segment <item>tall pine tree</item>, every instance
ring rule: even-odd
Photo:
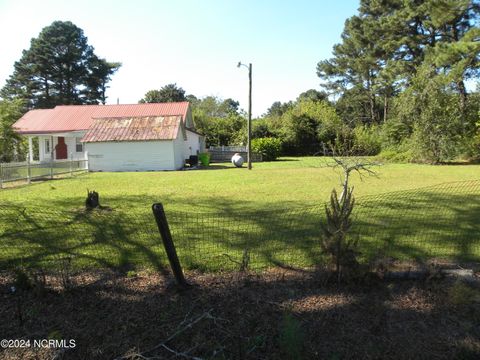
[[[18,98],[26,101],[28,108],[51,108],[60,104],[92,104],[105,103],[106,98],[105,91],[110,78],[119,68],[122,64],[114,62],[109,62],[96,56],[93,47],[88,44],[88,40],[83,31],[71,22],[54,21],[51,25],[44,28],[37,38],[33,38],[29,49],[23,51],[21,59],[14,64],[14,71],[1,91],[1,96],[6,99],[13,99]]]

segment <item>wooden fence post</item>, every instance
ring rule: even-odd
[[[168,223],[162,203],[157,203],[152,205],[152,210],[164,245],[171,267],[178,285],[181,287],[185,287],[190,286],[185,279],[176,251],[172,238]]]
[[[85,167],[88,173],[90,171],[89,168],[90,164],[89,166],[89,154],[87,150],[85,153],[85,158],[86,162]]]
[[[0,162],[0,189],[4,188],[3,187],[3,166]]]
[[[27,156],[27,183],[30,184],[31,182],[31,171],[30,156]]]
[[[73,153],[70,153],[70,175],[72,178],[73,174]]]

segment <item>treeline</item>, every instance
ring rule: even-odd
[[[361,0],[358,14],[346,20],[340,43],[333,47],[333,58],[318,62],[317,73],[322,85],[321,91],[308,90],[293,101],[286,103],[275,102],[264,115],[253,121],[253,138],[277,138],[280,142],[283,155],[310,155],[322,153],[325,147],[332,147],[350,154],[365,155],[380,155],[389,160],[436,163],[457,158],[480,159],[480,100],[478,80],[480,61],[479,1],[474,0]],[[246,144],[246,125],[245,114],[238,110],[238,103],[231,99],[223,100],[211,97],[200,99],[188,94],[185,98],[192,102],[196,125],[207,137],[208,145]],[[477,89],[472,89],[473,81],[477,81]]]
[[[479,2],[472,0],[380,0],[361,0],[358,14],[346,20],[341,42],[333,47],[333,58],[318,62],[317,75],[322,79],[325,90],[339,98],[334,105],[343,122],[352,128],[357,137],[378,145],[384,156],[400,160],[429,162],[436,163],[458,157],[480,157],[479,106],[478,84],[476,91],[467,92],[466,81],[478,80],[480,55]]]

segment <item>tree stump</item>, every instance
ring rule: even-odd
[[[88,191],[87,189],[87,196],[85,205],[87,210],[90,210],[101,207],[100,206],[99,201],[99,194],[95,191]]]

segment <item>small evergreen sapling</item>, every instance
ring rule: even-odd
[[[329,204],[325,205],[326,217],[326,224],[323,230],[323,237],[321,243],[322,251],[329,255],[334,266],[338,281],[340,281],[344,269],[354,269],[358,267],[358,262],[356,258],[359,253],[357,249],[358,245],[358,239],[349,239],[348,234],[352,226],[351,214],[354,207],[355,201],[353,194],[353,188],[347,188],[339,198],[335,189],[332,191]]]
[[[330,167],[337,168],[341,168],[343,175],[341,184],[342,191],[339,197],[335,189],[332,190],[329,204],[325,205],[326,217],[326,224],[323,229],[323,236],[321,242],[321,247],[324,253],[330,257],[337,277],[337,282],[340,282],[342,276],[346,270],[353,271],[357,270],[359,266],[357,259],[359,254],[358,247],[358,238],[352,238],[349,235],[352,225],[352,221],[351,217],[355,202],[353,195],[353,188],[349,184],[351,172],[357,172],[362,180],[364,174],[376,176],[376,173],[370,168],[379,164],[371,162],[367,159],[354,157],[337,157],[335,149],[332,148],[334,164]]]

